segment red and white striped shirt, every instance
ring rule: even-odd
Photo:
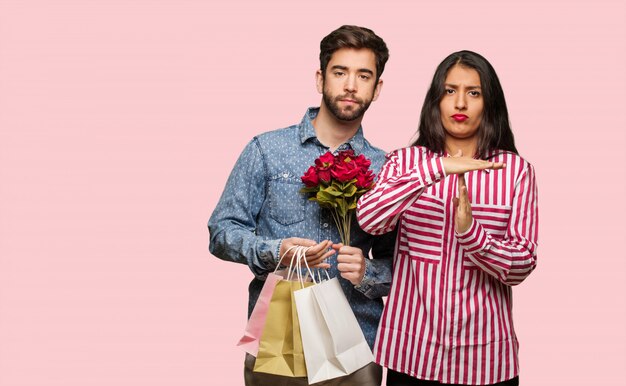
[[[536,267],[537,227],[537,194],[534,170],[530,164],[514,153],[501,151],[491,153],[488,160],[507,163],[506,169],[467,172],[465,176],[473,219],[470,229],[462,234],[455,233],[453,198],[458,196],[457,175],[445,176],[441,155],[422,147],[410,147],[388,154],[375,187],[364,195],[358,203],[357,218],[362,228],[372,234],[381,234],[399,227],[394,260],[393,282],[380,324],[374,349],[377,362],[384,366],[420,379],[468,385],[487,385],[507,380],[518,375],[518,342],[513,328],[511,286],[522,282]]]

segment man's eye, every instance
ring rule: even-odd
[[[480,96],[480,92],[478,91],[470,91],[469,94],[470,95],[474,97],[476,97]]]
[[[360,78],[364,80],[369,80],[370,78],[370,76],[366,75],[360,75]]]
[[[344,74],[344,72],[338,71],[334,72],[334,75],[337,76],[343,76]]]
[[[456,91],[453,89],[447,88],[446,90],[445,88],[445,93],[448,94],[452,94]]]

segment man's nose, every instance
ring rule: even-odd
[[[357,90],[357,86],[356,75],[349,75],[347,78],[345,83],[344,88],[346,92],[355,93]]]

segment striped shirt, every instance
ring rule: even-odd
[[[534,170],[530,164],[514,153],[502,151],[489,153],[489,160],[506,163],[506,169],[467,172],[465,176],[473,217],[470,229],[461,234],[455,232],[453,198],[458,196],[457,175],[445,176],[441,155],[422,147],[410,147],[389,153],[374,188],[365,194],[358,203],[357,216],[362,229],[372,234],[381,234],[399,227],[394,257],[393,282],[379,327],[374,352],[377,362],[384,366],[420,379],[458,384],[487,385],[507,380],[519,375],[518,344],[512,321],[512,286],[521,283],[536,267],[537,228],[537,194]]]

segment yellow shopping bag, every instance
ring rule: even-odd
[[[293,293],[294,291],[311,286],[314,283],[308,282],[282,280],[277,283],[268,308],[265,324],[259,345],[254,371],[278,375],[294,377],[303,377],[307,376],[299,323]]]

